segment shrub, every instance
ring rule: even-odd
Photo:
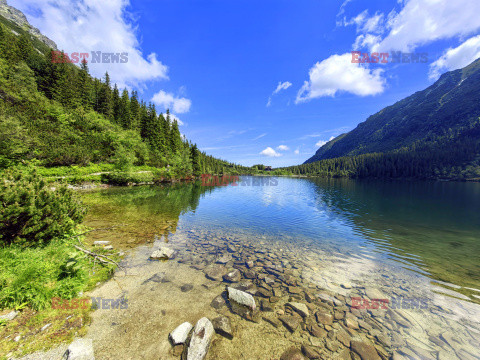
[[[75,226],[83,220],[85,209],[72,191],[64,187],[53,189],[49,188],[46,182],[35,173],[16,169],[4,171],[0,177],[0,245],[19,244],[30,246],[42,245],[49,242],[54,238],[72,232]]]
[[[102,183],[107,183],[107,184],[123,186],[134,184],[149,183],[154,181],[154,176],[151,171],[141,172],[130,172],[114,171],[114,172],[103,174],[101,175],[101,179]]]

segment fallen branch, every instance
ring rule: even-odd
[[[120,264],[115,261],[104,255],[98,254],[90,251],[77,245],[73,245],[75,248],[83,252],[88,255],[92,256],[93,257],[100,262],[104,264],[112,263],[116,265],[117,267],[121,269],[126,273],[126,271]]]

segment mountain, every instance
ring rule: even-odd
[[[0,22],[5,23],[5,19],[15,25],[13,27],[12,24],[8,24],[11,31],[18,35],[23,32],[27,32],[33,36],[44,44],[49,48],[56,50],[57,46],[55,42],[50,39],[42,34],[38,29],[29,24],[28,20],[23,13],[19,10],[7,4],[6,0],[0,0]]]
[[[480,116],[480,58],[464,68],[444,73],[433,85],[383,109],[358,125],[354,130],[339,136],[318,149],[314,156],[307,160],[304,164],[326,159],[373,153],[385,153],[397,150],[415,147],[419,143],[423,144],[446,138],[452,141],[460,139],[475,126]]]

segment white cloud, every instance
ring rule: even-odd
[[[157,59],[155,52],[145,56],[142,52],[137,36],[135,26],[125,20],[129,15],[126,10],[130,0],[111,0],[107,1],[89,0],[78,1],[70,0],[57,1],[43,0],[10,0],[9,4],[23,11],[32,25],[39,28],[43,34],[55,41],[59,48],[67,53],[78,52],[90,53],[89,60],[91,60],[91,52],[95,51],[119,53],[128,52],[128,63],[89,63],[90,72],[97,77],[102,77],[107,70],[113,82],[118,83],[119,87],[143,87],[146,81],[168,79],[167,72],[169,68]]]
[[[295,155],[298,155],[300,153],[299,149],[296,149],[294,152]]]
[[[276,148],[280,151],[288,151],[289,149],[289,147],[285,145],[280,145]]]
[[[284,82],[279,82],[276,89],[274,90],[273,94],[276,94],[283,90],[285,90],[289,88],[289,87],[293,84],[287,81],[286,81]]]
[[[259,139],[267,135],[267,133],[262,133],[264,134],[261,134],[256,137],[252,139],[254,141]]]
[[[170,119],[171,121],[176,120],[179,126],[180,126],[185,124],[175,115],[171,113],[170,114]]]
[[[326,144],[330,141],[334,139],[336,137],[332,136],[331,136],[328,141],[320,140],[315,144],[315,146],[320,147],[321,147]]]
[[[418,46],[442,39],[446,39],[458,36],[466,36],[480,29],[480,23],[478,15],[480,12],[480,1],[476,0],[406,0],[403,7],[398,13],[394,12],[390,12],[386,26],[389,34],[380,42],[371,48],[372,51],[376,51],[387,52],[393,50],[410,52],[414,50]]]
[[[175,97],[172,93],[168,93],[162,90],[153,95],[151,100],[153,103],[166,109],[168,108],[172,108],[174,112],[179,113],[185,113],[189,111],[191,106],[191,100],[183,97]]]
[[[433,80],[437,79],[443,72],[461,68],[464,67],[480,57],[480,34],[467,40],[457,47],[448,49],[444,53],[440,58],[430,65],[429,77]]]
[[[267,148],[260,152],[260,154],[265,156],[272,157],[279,157],[283,155],[277,152],[272,148],[271,147],[267,147]]]
[[[268,107],[272,106],[271,105],[271,98],[270,96],[266,105]]]
[[[273,95],[268,98],[268,103],[267,101],[266,107],[270,107],[272,103],[272,97],[274,95],[278,94],[280,91],[288,89],[293,84],[288,81],[284,81],[286,82],[279,82],[276,88],[273,92],[272,94]]]
[[[385,79],[382,77],[383,69],[377,69],[373,70],[362,64],[356,63],[352,63],[352,56],[350,52],[342,55],[333,55],[321,62],[317,62],[310,70],[309,75],[309,81],[306,81],[303,86],[297,94],[296,103],[304,102],[318,97],[327,96],[334,96],[337,92],[342,91],[361,96],[365,96],[378,94],[384,91],[385,83]]]

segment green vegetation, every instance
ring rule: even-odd
[[[419,141],[409,147],[384,153],[376,153],[327,159],[297,166],[288,167],[281,169],[295,175],[331,177],[370,178],[394,178],[427,179],[480,180],[480,119],[468,129],[459,129],[460,134],[452,139],[448,136],[438,138],[430,142]]]
[[[71,233],[82,220],[85,210],[76,198],[71,190],[61,187],[54,191],[48,188],[47,183],[36,174],[19,171],[6,170],[0,178],[0,201],[1,205],[0,220],[0,245],[20,244],[26,246],[34,246],[46,244],[52,239],[62,235]]]
[[[371,116],[353,130],[330,141],[319,149],[313,157],[307,160],[305,164],[315,163],[315,165],[294,167],[290,169],[293,173],[326,175],[330,176],[436,178],[461,179],[479,178],[480,169],[478,164],[480,137],[480,58],[464,68],[443,74],[438,81],[426,89],[418,92],[386,108]]]
[[[81,293],[94,287],[98,282],[108,279],[114,269],[113,265],[98,263],[94,258],[79,250],[78,246],[83,247],[77,227],[85,215],[85,208],[72,191],[64,187],[53,188],[38,174],[22,169],[13,168],[3,171],[0,180],[0,309],[9,309],[22,310],[16,319],[0,324],[0,357],[6,355],[2,351],[15,350],[19,353],[37,350],[48,344],[72,338],[88,320],[88,309],[70,309],[71,320],[65,323],[65,313],[52,309],[52,298],[71,299],[80,297]],[[11,334],[20,335],[30,338],[21,348],[16,348],[10,338]],[[47,322],[51,324],[50,335],[36,335]],[[107,255],[106,249],[99,249],[97,253]],[[107,254],[115,259],[119,255]],[[53,330],[57,336],[51,337]]]
[[[117,179],[122,174],[129,179],[138,177],[132,173],[140,171],[138,167],[161,169],[159,176],[164,179],[180,179],[207,173],[215,174],[248,172],[249,169],[211,157],[199,151],[197,147],[181,136],[177,122],[168,112],[158,115],[154,104],[139,99],[136,91],[119,90],[116,85],[112,86],[108,72],[102,80],[91,77],[85,62],[79,67],[65,61],[51,61],[62,56],[39,44],[38,40],[23,31],[17,36],[11,31],[16,27],[3,17],[0,26],[0,169],[20,164],[32,164],[37,167],[76,167],[77,172],[70,174],[74,183],[85,177],[92,180],[101,180],[98,174],[88,178],[90,174],[77,167],[105,166],[110,171],[115,170],[120,173],[112,177]],[[140,175],[141,181],[148,176]]]

